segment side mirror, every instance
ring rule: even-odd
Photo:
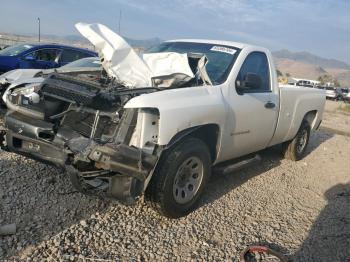
[[[250,90],[256,90],[260,89],[262,84],[262,80],[260,76],[256,74],[252,73],[248,73],[245,75],[244,76],[242,81],[238,80],[236,82],[236,86],[237,90],[243,93]]]
[[[32,55],[28,55],[24,57],[24,60],[29,61],[35,61],[35,59]]]

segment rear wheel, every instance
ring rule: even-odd
[[[282,146],[284,157],[291,160],[296,161],[301,160],[304,155],[310,136],[310,132],[311,130],[310,126],[308,122],[304,120],[301,125],[296,136],[295,136],[293,140],[289,141],[283,143]]]
[[[178,218],[186,215],[194,210],[209,178],[211,173],[211,159],[208,147],[202,140],[195,138],[187,138],[181,143],[173,148],[170,152],[166,152],[165,156],[159,164],[147,189],[145,195],[146,200],[150,203],[153,208],[163,215],[172,218]]]

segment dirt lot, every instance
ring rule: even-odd
[[[134,207],[126,207],[116,203],[82,195],[74,191],[65,175],[56,169],[10,153],[0,151],[0,224],[15,223],[19,226],[15,235],[0,238],[0,260],[26,260],[30,258],[41,262],[46,258],[50,261],[70,259],[84,262],[83,258],[104,259],[99,261],[122,260],[159,261],[176,260],[180,261],[197,260],[206,261],[237,260],[240,251],[247,245],[253,243],[268,243],[298,261],[349,261],[350,257],[350,137],[331,133],[327,131],[317,131],[312,136],[305,158],[297,163],[282,159],[278,147],[263,151],[261,164],[243,170],[230,175],[218,175],[212,178],[198,210],[186,217],[178,220],[171,220],[161,217],[147,206],[141,202]],[[348,117],[333,111],[334,103],[327,103],[326,125],[336,129],[339,119],[344,130],[350,133],[350,124],[343,124]]]
[[[322,125],[324,129],[331,132],[345,135],[350,136],[350,112],[344,110],[345,106],[349,106],[350,104],[346,103],[337,102],[331,101],[327,101],[327,104],[325,112],[323,119],[323,123]]]

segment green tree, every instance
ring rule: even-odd
[[[334,79],[333,82],[335,87],[341,87],[341,86],[338,80],[336,79]]]
[[[318,79],[319,82],[320,80],[321,85],[324,85],[328,83],[333,83],[334,80],[332,76],[328,74],[325,74],[321,76]]]
[[[318,82],[319,80],[321,85],[327,85],[325,84],[330,83],[332,84],[336,87],[340,87],[341,86],[338,80],[332,76],[328,74],[324,74],[324,75],[318,77]]]

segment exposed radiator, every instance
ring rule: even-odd
[[[45,95],[43,96],[57,97],[68,102],[72,102],[81,105],[90,105],[99,92],[99,89],[91,83],[79,81],[72,77],[59,75],[57,74],[53,74],[46,79],[43,83],[41,87],[41,92]]]
[[[65,116],[63,120],[62,125],[67,126],[71,128],[82,135],[86,137],[91,137],[97,139],[101,139],[102,136],[112,136],[116,128],[117,124],[112,121],[111,117],[104,115],[99,115],[98,119],[95,132],[93,134],[93,128],[95,120],[96,114],[88,112],[78,112],[72,111]]]

